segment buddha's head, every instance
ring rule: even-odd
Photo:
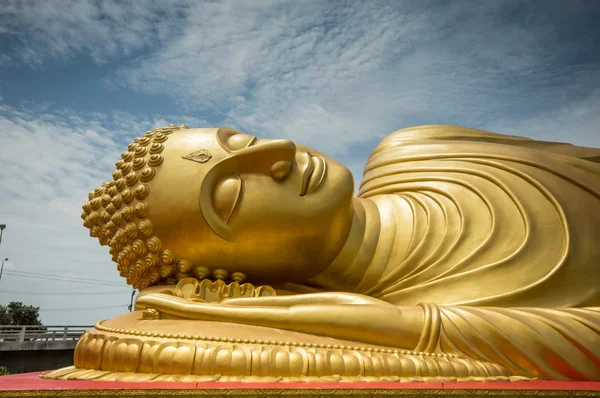
[[[172,126],[165,129],[157,129],[134,141],[123,154],[111,181],[91,193],[82,217],[92,236],[99,238],[101,244],[108,245],[122,275],[137,289],[192,276],[202,279],[212,277],[239,280],[247,279],[253,283],[300,282],[320,272],[332,262],[347,238],[352,218],[353,177],[347,168],[316,151],[288,140],[261,139],[229,128],[211,129],[190,129]]]

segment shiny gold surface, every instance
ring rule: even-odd
[[[178,324],[179,333],[164,333],[172,330],[173,323],[163,322],[158,330],[152,325],[139,321],[139,314],[128,314],[97,324],[93,331],[84,336],[78,346],[74,366],[56,371],[49,376],[73,379],[87,379],[121,381],[218,381],[222,382],[243,381],[285,382],[304,381],[439,381],[474,380],[519,380],[524,378],[511,377],[507,370],[495,364],[448,355],[401,351],[370,345],[354,346],[353,342],[259,327],[228,325],[229,331],[224,333],[222,324],[200,321]],[[288,340],[268,340],[277,335]],[[200,329],[205,335],[192,334]],[[120,329],[127,324],[131,329]],[[247,339],[250,334],[258,339]]]
[[[353,180],[349,170],[318,152],[286,140],[265,140],[229,129],[189,129],[172,125],[137,138],[123,154],[111,181],[92,192],[81,216],[92,235],[108,246],[122,276],[140,292],[134,313],[98,324],[78,344],[74,367],[45,375],[56,378],[151,380],[228,380],[232,377],[319,380],[326,378],[379,379],[502,380],[517,377],[553,379],[600,380],[600,163],[600,150],[532,140],[454,126],[421,126],[398,131],[385,138],[369,157],[357,199],[352,197]]]

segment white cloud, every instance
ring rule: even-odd
[[[501,125],[500,121],[536,118],[558,111],[568,105],[560,97],[571,101],[590,94],[590,89],[599,84],[600,74],[595,66],[565,67],[564,58],[581,45],[581,37],[570,38],[559,30],[560,17],[569,18],[563,23],[574,23],[584,10],[550,4],[543,13],[534,5],[526,6],[512,2],[477,3],[451,2],[412,2],[378,3],[376,8],[363,4],[312,2],[296,8],[290,3],[195,3],[186,10],[185,21],[177,34],[165,39],[162,48],[119,69],[110,79],[113,84],[143,92],[168,94],[189,111],[201,110],[214,113],[227,124],[267,136],[299,137],[308,144],[343,157],[349,144],[359,144],[408,125],[430,123],[451,123],[483,128]],[[538,138],[556,134],[551,125],[548,130],[534,129],[520,133]],[[528,8],[531,14],[527,23],[512,16],[520,7]]]
[[[40,66],[47,60],[66,60],[77,55],[87,55],[99,62],[112,62],[118,71],[103,79],[108,86],[169,95],[188,113],[210,114],[213,121],[268,136],[300,137],[308,144],[343,157],[350,144],[358,144],[409,125],[429,123],[450,123],[486,128],[558,111],[570,102],[590,95],[600,80],[597,64],[568,64],[569,57],[584,55],[594,44],[583,26],[588,12],[584,3],[531,2],[407,1],[364,3],[305,1],[300,5],[295,1],[213,2],[185,1],[129,3],[108,1],[10,2],[0,14],[5,34],[21,43],[7,57]],[[544,138],[537,129],[534,138]]]
[[[185,3],[148,0],[143,2],[94,1],[65,0],[60,2],[27,0],[8,0],[3,2],[0,12],[0,24],[3,28],[0,34],[7,39],[20,43],[16,51],[9,55],[11,59],[36,67],[40,66],[47,60],[66,61],[79,54],[89,55],[98,62],[105,62],[112,59],[131,56],[145,48],[153,48],[164,38],[172,34],[178,27],[172,23],[173,18],[185,7]]]

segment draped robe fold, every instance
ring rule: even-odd
[[[421,126],[397,131],[383,140],[371,155],[366,166],[358,197],[374,202],[381,221],[379,241],[372,260],[360,280],[320,278],[328,284],[325,289],[350,291],[375,297],[401,307],[421,305],[428,309],[418,350],[438,350],[502,364],[516,374],[546,378],[600,380],[600,209],[600,150],[497,134],[455,126]]]

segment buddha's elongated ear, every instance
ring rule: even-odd
[[[223,220],[219,215],[219,211],[215,208],[213,200],[213,194],[219,182],[219,178],[225,170],[221,166],[220,168],[215,166],[207,173],[201,186],[198,198],[198,203],[204,218],[209,227],[213,230],[213,232],[223,239],[230,242],[232,241],[232,235],[230,230],[227,225],[227,220]]]

